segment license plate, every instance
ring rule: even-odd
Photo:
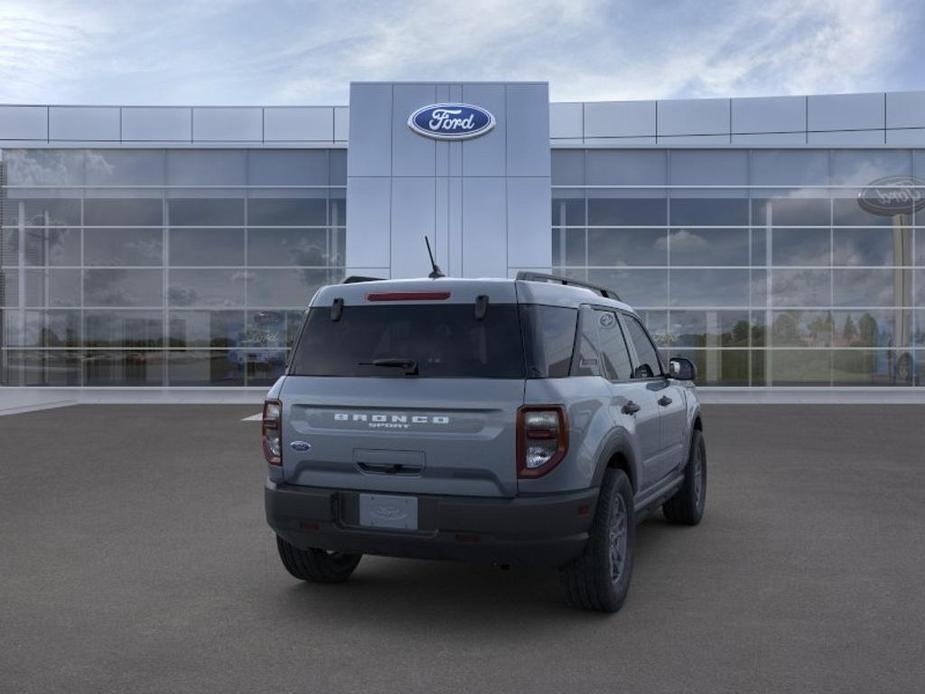
[[[411,496],[395,496],[375,494],[359,494],[359,522],[361,526],[372,527],[412,530],[418,530],[418,498]]]

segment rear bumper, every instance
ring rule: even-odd
[[[418,531],[401,531],[366,528],[359,525],[359,493],[353,491],[280,484],[267,480],[265,488],[266,521],[280,537],[299,548],[313,547],[342,552],[433,559],[450,559],[532,565],[558,566],[577,557],[585,547],[598,496],[597,488],[569,494],[504,499],[473,497],[418,495]]]

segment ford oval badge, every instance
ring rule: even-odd
[[[925,207],[925,181],[910,176],[890,176],[875,180],[866,186],[858,195],[858,204],[866,211],[876,215],[889,216],[901,214],[910,214]]]
[[[307,442],[303,441],[294,441],[290,443],[290,447],[294,450],[303,452],[311,450],[311,444]]]
[[[423,136],[441,140],[462,140],[480,136],[490,131],[495,126],[495,118],[490,112],[477,106],[460,103],[442,103],[425,106],[414,111],[409,118],[408,125],[415,132]]]

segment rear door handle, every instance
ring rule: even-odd
[[[660,406],[666,406],[670,405],[673,401],[670,397],[666,396],[663,396],[657,401]]]
[[[629,401],[623,406],[622,411],[625,414],[632,415],[638,412],[641,408],[639,405],[632,401]]]

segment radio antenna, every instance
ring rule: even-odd
[[[432,267],[432,271],[427,275],[431,279],[435,279],[445,277],[445,274],[441,270],[435,261],[429,241],[428,237],[425,234],[424,238]]]

